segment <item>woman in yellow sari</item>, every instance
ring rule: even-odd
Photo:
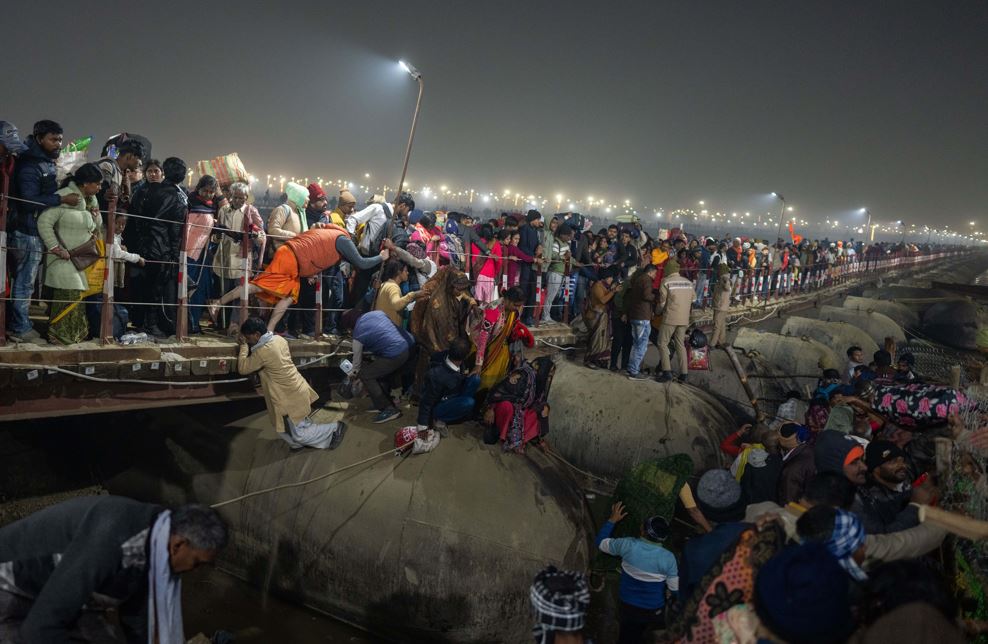
[[[491,303],[490,308],[477,309],[479,320],[471,326],[471,338],[476,347],[476,366],[480,371],[480,382],[479,391],[489,390],[506,376],[511,364],[511,342],[516,326],[520,326],[518,315],[524,304],[524,292],[518,287],[512,287],[504,291],[501,298]]]

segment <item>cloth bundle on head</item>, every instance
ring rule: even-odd
[[[825,426],[823,430],[830,430],[837,431],[844,434],[849,434],[853,432],[855,414],[853,409],[849,406],[845,405],[839,405],[832,408]]]
[[[711,469],[704,473],[697,483],[696,496],[697,503],[704,516],[717,523],[723,523],[739,521],[743,518],[745,507],[741,486],[728,469]]]
[[[561,571],[550,565],[537,574],[530,590],[530,600],[535,613],[534,638],[538,644],[548,641],[548,634],[555,631],[570,632],[581,631],[584,627],[586,614],[590,603],[589,585],[584,574],[574,571]]]
[[[784,403],[779,406],[776,412],[775,417],[770,425],[770,428],[777,431],[784,424],[797,421],[800,400],[796,398],[788,398]]]
[[[814,459],[817,472],[832,472],[844,475],[844,465],[864,456],[864,450],[859,443],[845,434],[834,430],[827,430],[819,432],[814,449]]]
[[[341,206],[347,204],[356,204],[356,199],[350,191],[343,189],[345,190],[340,190],[338,201],[338,204]]]
[[[310,201],[314,201],[318,199],[325,198],[326,194],[322,187],[317,183],[310,183],[307,188],[308,192],[308,197]]]
[[[867,575],[853,558],[854,553],[864,544],[866,535],[862,523],[855,514],[838,508],[836,513],[833,532],[830,539],[825,544],[829,552],[835,557],[842,568],[854,579],[858,581],[867,581]]]
[[[301,185],[293,182],[288,182],[285,187],[285,192],[290,202],[299,208],[303,207],[309,195],[309,191]]]
[[[756,577],[753,600],[758,617],[769,630],[783,641],[811,644],[826,644],[845,641],[851,629],[852,619],[849,607],[848,585],[842,568],[826,547],[818,543],[807,543],[788,547],[774,556],[761,567]]]

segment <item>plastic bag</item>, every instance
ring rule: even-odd
[[[88,161],[87,150],[79,150],[81,151],[68,152],[62,151],[56,162],[56,177],[59,184],[68,176]]]
[[[709,364],[708,347],[694,348],[687,343],[686,348],[687,352],[688,370],[709,370]]]

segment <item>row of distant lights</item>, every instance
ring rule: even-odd
[[[541,195],[524,195],[506,188],[502,193],[482,192],[473,189],[454,191],[444,184],[436,188],[425,186],[419,191],[412,190],[410,184],[406,181],[403,189],[413,194],[419,194],[425,199],[464,197],[472,202],[476,198],[485,203],[510,201],[516,206],[523,202],[526,206],[544,207],[554,202],[559,210],[564,203],[570,212],[582,204],[592,208],[603,207],[606,214],[612,214],[615,210],[628,214],[638,214],[638,210],[632,206],[630,199],[625,199],[622,204],[607,203],[606,199],[597,199],[591,194],[585,200],[569,201],[562,193],[556,193],[553,202]],[[695,221],[706,218],[712,221],[720,220],[740,225],[762,226],[767,228],[776,225],[773,213],[766,211],[767,220],[750,222],[751,211],[741,213],[716,211],[712,214],[704,207],[706,202],[701,200],[699,212],[689,208],[676,209],[669,213],[671,220],[691,219]],[[379,191],[383,193],[388,186],[373,187],[369,185],[358,185],[347,179],[334,180],[317,177],[315,182],[322,187],[329,186],[352,190],[358,188],[367,192]],[[988,243],[983,232],[974,232],[970,235],[963,235],[946,227],[942,230],[924,226],[921,231],[943,237],[957,238]],[[267,175],[267,186],[270,190],[277,183],[282,190],[287,181],[309,183],[309,178],[291,177],[280,175]],[[903,226],[902,221],[897,221],[894,226],[876,224],[872,227],[881,232],[890,233],[902,232]],[[791,217],[784,222],[795,225],[812,226],[809,221]],[[823,227],[838,229],[841,221],[827,219]],[[858,234],[864,234],[866,228],[862,226],[852,229]],[[251,186],[259,182],[255,175],[249,175]],[[661,208],[654,211],[656,217],[661,218],[665,211]],[[915,224],[909,226],[911,233],[917,233]],[[371,179],[371,173],[364,173],[364,179]],[[786,206],[788,212],[794,212],[794,206]],[[970,225],[974,227],[977,223],[972,221]]]

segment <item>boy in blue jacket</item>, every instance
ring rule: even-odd
[[[609,538],[616,524],[627,516],[623,503],[617,502],[612,507],[610,518],[601,528],[596,539],[596,545],[602,552],[622,558],[622,568],[619,591],[620,601],[620,627],[618,644],[640,643],[645,632],[665,627],[664,612],[667,588],[678,598],[679,581],[677,561],[672,553],[660,545],[669,534],[669,523],[661,517],[655,516],[642,522],[640,538]]]

